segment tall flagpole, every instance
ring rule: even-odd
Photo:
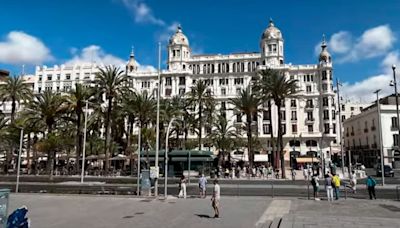
[[[160,78],[161,64],[161,44],[159,41],[158,46],[158,79],[157,98],[157,111],[156,130],[156,150],[155,163],[155,167],[157,174],[156,174],[154,190],[154,194],[157,198],[158,194],[158,184],[159,164],[159,134],[160,128],[159,130],[160,118],[160,98],[161,82]]]

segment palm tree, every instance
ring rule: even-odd
[[[246,116],[246,123],[245,127],[247,134],[247,147],[248,151],[250,168],[252,168],[254,164],[254,153],[252,143],[253,143],[252,136],[253,132],[252,127],[253,118],[258,115],[259,107],[261,103],[261,99],[256,94],[251,91],[251,87],[249,86],[245,89],[241,90],[237,97],[228,99],[232,105],[233,104],[235,110],[240,114]]]
[[[28,84],[25,83],[23,77],[21,76],[17,76],[13,77],[8,77],[4,84],[0,85],[0,98],[3,103],[7,101],[11,101],[11,117],[10,119],[11,123],[14,123],[16,111],[16,104],[22,102],[20,101],[25,102],[31,99],[33,95],[31,89]]]
[[[147,91],[146,90],[141,93],[137,94],[136,93],[135,102],[135,113],[139,126],[139,134],[142,134],[142,129],[147,128],[148,124],[153,123],[155,118],[156,112],[155,113],[156,107],[156,101],[152,95],[149,95]],[[144,136],[142,142],[146,142],[146,138],[145,140]],[[140,150],[142,145],[138,145]],[[149,164],[149,158],[146,163]],[[148,153],[147,156],[148,158]]]
[[[113,100],[117,97],[124,93],[127,89],[126,84],[127,79],[125,75],[123,75],[123,71],[118,68],[114,66],[106,66],[104,69],[99,67],[99,71],[100,72],[96,73],[96,77],[95,84],[96,84],[100,94],[105,96],[108,104],[107,109],[105,123],[106,134],[105,135],[105,173],[107,176],[109,169],[110,146],[111,140],[111,116],[113,108]]]
[[[76,171],[80,170],[79,169],[79,162],[83,147],[83,132],[82,128],[83,110],[85,106],[85,101],[88,101],[94,94],[93,90],[81,84],[76,84],[74,90],[70,91],[68,96],[66,98],[69,107],[69,111],[74,112],[74,118],[72,118],[72,122],[76,123],[76,138],[75,136],[76,141],[75,145],[76,149]]]
[[[235,145],[235,141],[238,136],[236,130],[233,126],[229,124],[229,122],[226,118],[226,117],[221,114],[219,114],[216,118],[212,124],[213,128],[213,129],[209,135],[207,136],[213,144],[218,150],[219,151],[218,156],[218,160],[219,166],[221,166],[223,162],[227,152],[233,149]]]
[[[277,150],[279,154],[280,164],[282,170],[282,178],[286,178],[285,172],[285,168],[283,146],[283,133],[281,123],[282,116],[281,115],[281,109],[284,104],[286,98],[293,95],[297,93],[297,80],[290,79],[288,80],[286,79],[284,74],[278,70],[268,69],[269,70],[264,70],[259,73],[261,78],[259,84],[261,90],[264,95],[265,93],[264,99],[272,99],[277,107],[278,124],[278,128],[277,145],[278,146]],[[279,164],[275,165],[279,166]]]
[[[61,118],[63,114],[65,114],[68,108],[68,106],[64,97],[57,93],[53,93],[52,91],[46,91],[43,93],[39,94],[36,98],[26,105],[26,107],[22,113],[25,117],[27,122],[28,122],[45,132],[45,139],[48,139],[53,132],[56,128],[56,125]],[[55,151],[48,151],[48,163],[47,168],[51,178],[52,178],[53,164],[53,160],[55,156]],[[49,141],[54,139],[54,138]]]
[[[189,97],[189,104],[195,108],[196,109],[197,107],[197,120],[198,140],[198,144],[199,150],[201,150],[202,140],[203,117],[204,108],[208,106],[209,107],[213,105],[214,101],[211,90],[208,87],[207,83],[203,80],[198,80],[194,86],[192,86],[191,90],[188,95]]]

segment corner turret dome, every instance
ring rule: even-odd
[[[182,29],[180,25],[178,25],[177,29],[174,35],[172,35],[169,41],[169,44],[172,45],[182,45],[189,46],[189,41],[187,37],[183,34]]]
[[[272,19],[270,19],[268,28],[266,28],[262,35],[262,39],[282,39],[282,34],[280,30],[276,27],[275,26]]]
[[[325,40],[325,35],[323,35],[323,40],[321,44],[321,49],[322,49],[320,54],[319,57],[319,62],[325,62],[330,63],[331,61],[331,56],[329,52],[327,50],[327,44]]]

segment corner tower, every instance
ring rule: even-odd
[[[284,42],[282,34],[280,30],[277,27],[276,28],[272,19],[270,19],[269,24],[269,25],[265,30],[262,35],[260,44],[261,52],[261,60],[263,65],[270,65],[274,66],[281,65],[284,63]]]
[[[177,29],[174,35],[172,35],[169,41],[168,50],[168,69],[174,71],[187,70],[188,68],[187,62],[191,57],[191,51],[188,38],[183,34],[182,29],[180,25],[178,25]]]

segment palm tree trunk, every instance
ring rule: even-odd
[[[49,179],[52,180],[53,180],[53,176],[54,162],[54,157],[56,156],[53,156],[54,153],[52,149],[49,150],[51,151],[47,151],[47,171],[49,175]],[[48,128],[47,139],[48,139],[52,132],[52,127],[53,126],[49,125],[46,127]]]
[[[110,152],[111,134],[110,136],[111,130],[111,118],[112,106],[112,97],[109,97],[108,100],[108,105],[106,121],[106,126],[105,145],[105,174],[107,177],[109,170],[110,165],[109,162]]]
[[[271,135],[270,139],[271,153],[272,157],[271,162],[272,160],[272,166],[275,167],[278,161],[277,159],[276,152],[274,149],[274,139],[273,126],[271,121],[270,124],[270,135]],[[271,102],[268,102],[268,111],[270,116],[270,120],[272,119],[271,116]]]
[[[199,147],[198,150],[201,150],[202,140],[202,111],[203,107],[202,106],[202,102],[200,102],[199,107],[199,131],[198,146]]]
[[[283,139],[282,137],[283,135],[281,123],[281,104],[280,102],[276,102],[276,104],[278,112],[278,138],[277,142],[278,150],[278,154],[280,162],[280,167],[282,171],[282,179],[286,178],[285,171],[283,148]]]
[[[80,157],[82,149],[82,141],[83,141],[81,125],[81,114],[79,111],[77,114],[77,125],[76,142],[76,169],[75,169],[77,173],[79,173],[80,167]],[[83,160],[82,161],[83,163]]]
[[[31,144],[31,132],[28,132],[27,137],[27,166],[28,174],[32,173],[31,172],[31,158],[30,154]]]
[[[251,120],[251,114],[249,114],[246,116],[247,122],[247,129],[248,147],[248,153],[250,169],[252,169],[254,165],[254,156],[252,146],[252,137]]]

